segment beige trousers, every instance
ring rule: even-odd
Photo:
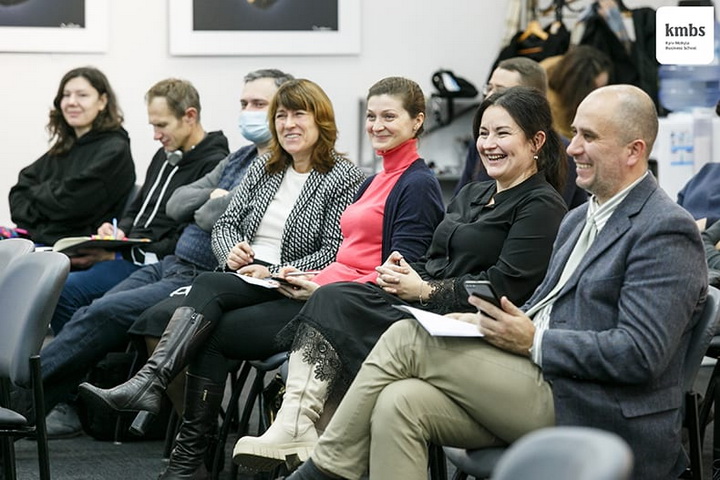
[[[427,443],[468,448],[478,448],[509,443],[530,431],[555,424],[551,387],[544,380],[540,369],[528,359],[502,351],[477,338],[432,337],[412,319],[396,323],[383,335],[366,360],[312,454],[312,458],[321,469],[344,478],[357,479],[369,471],[371,480],[398,479],[427,479]]]

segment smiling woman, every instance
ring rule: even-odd
[[[271,156],[267,164],[268,171],[274,173],[282,169],[291,164],[297,173],[306,173],[313,169],[326,174],[334,164],[334,147],[337,137],[337,130],[332,103],[324,91],[314,82],[304,79],[296,79],[283,84],[273,98],[269,108],[268,117],[274,120],[273,139],[271,150]]]
[[[64,87],[60,104],[63,117],[69,126],[73,128],[76,138],[79,138],[90,131],[95,120],[100,112],[101,112],[107,107],[108,97],[107,93],[100,94],[89,82],[85,77],[76,77],[69,80]]]
[[[373,147],[381,155],[411,139],[416,139],[423,131],[425,102],[419,89],[407,88],[403,95],[392,90],[392,83],[403,83],[404,79],[392,78],[376,86],[375,91],[371,91],[368,101],[366,120],[366,130]]]
[[[548,101],[544,96],[530,87],[517,86],[492,95],[484,100],[476,112],[473,122],[476,144],[482,162],[490,177],[496,180],[498,192],[517,186],[538,172],[542,172],[547,182],[561,193],[564,186],[567,164],[562,160],[562,145],[558,134],[551,129],[545,128],[547,122],[552,120]]]
[[[275,115],[275,125],[280,145],[293,159],[293,168],[300,173],[305,173],[311,169],[311,156],[313,148],[319,137],[319,131],[312,113],[304,110],[289,110],[281,105]]]
[[[9,197],[12,220],[21,228],[26,229],[36,243],[51,245],[59,238],[73,236],[86,236],[95,233],[103,221],[119,216],[135,180],[134,165],[130,150],[128,133],[122,128],[123,117],[113,90],[104,74],[94,67],[83,67],[70,70],[61,80],[53,103],[47,128],[55,142],[48,152],[20,172],[17,184],[11,189]]]

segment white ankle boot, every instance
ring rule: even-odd
[[[305,363],[302,358],[302,350],[291,353],[289,360],[288,378],[282,404],[275,420],[265,433],[259,437],[246,436],[238,440],[233,450],[233,462],[255,471],[269,471],[287,460],[292,463],[303,462],[308,458],[318,439],[315,424],[322,412],[328,388],[328,381],[316,379],[314,370],[316,365]]]

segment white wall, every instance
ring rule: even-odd
[[[106,73],[117,93],[126,118],[125,127],[130,134],[139,183],[143,180],[146,167],[159,144],[152,140],[152,132],[148,125],[143,95],[152,84],[163,78],[174,76],[188,79],[194,83],[201,95],[203,124],[206,130],[222,129],[229,138],[231,150],[246,143],[237,131],[238,99],[244,74],[253,69],[275,67],[315,81],[324,88],[334,103],[340,132],[338,148],[357,160],[359,124],[358,101],[374,81],[389,75],[402,75],[416,80],[429,96],[431,90],[430,75],[440,67],[450,69],[481,87],[501,46],[508,2],[495,0],[456,0],[441,2],[434,0],[358,0],[362,5],[362,53],[356,56],[196,57],[173,57],[168,54],[168,24],[167,1],[125,0],[110,2],[109,49],[103,54],[26,54],[0,53],[0,103],[4,113],[0,117],[0,143],[3,147],[0,181],[0,225],[11,225],[7,199],[9,189],[16,181],[19,170],[39,157],[49,147],[46,130],[47,115],[60,78],[69,69],[82,65],[95,65]],[[677,2],[665,0],[625,0],[627,7],[673,5]]]

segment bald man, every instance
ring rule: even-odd
[[[654,103],[642,90],[625,84],[595,89],[579,106],[573,124],[574,135],[568,148],[577,166],[577,184],[592,194],[587,204],[569,212],[561,226],[545,280],[521,309],[503,297],[500,308],[473,296],[469,301],[479,309],[477,314],[452,314],[457,318],[477,324],[485,339],[432,337],[414,321],[404,320],[391,327],[371,352],[308,461],[288,479],[359,478],[369,465],[371,479],[426,478],[427,443],[475,448],[510,443],[534,429],[554,425],[588,426],[615,432],[629,442],[635,457],[632,479],[677,479],[686,461],[681,449],[682,370],[690,336],[704,304],[707,291],[706,268],[700,235],[692,217],[664,193],[646,169],[658,126]]]

